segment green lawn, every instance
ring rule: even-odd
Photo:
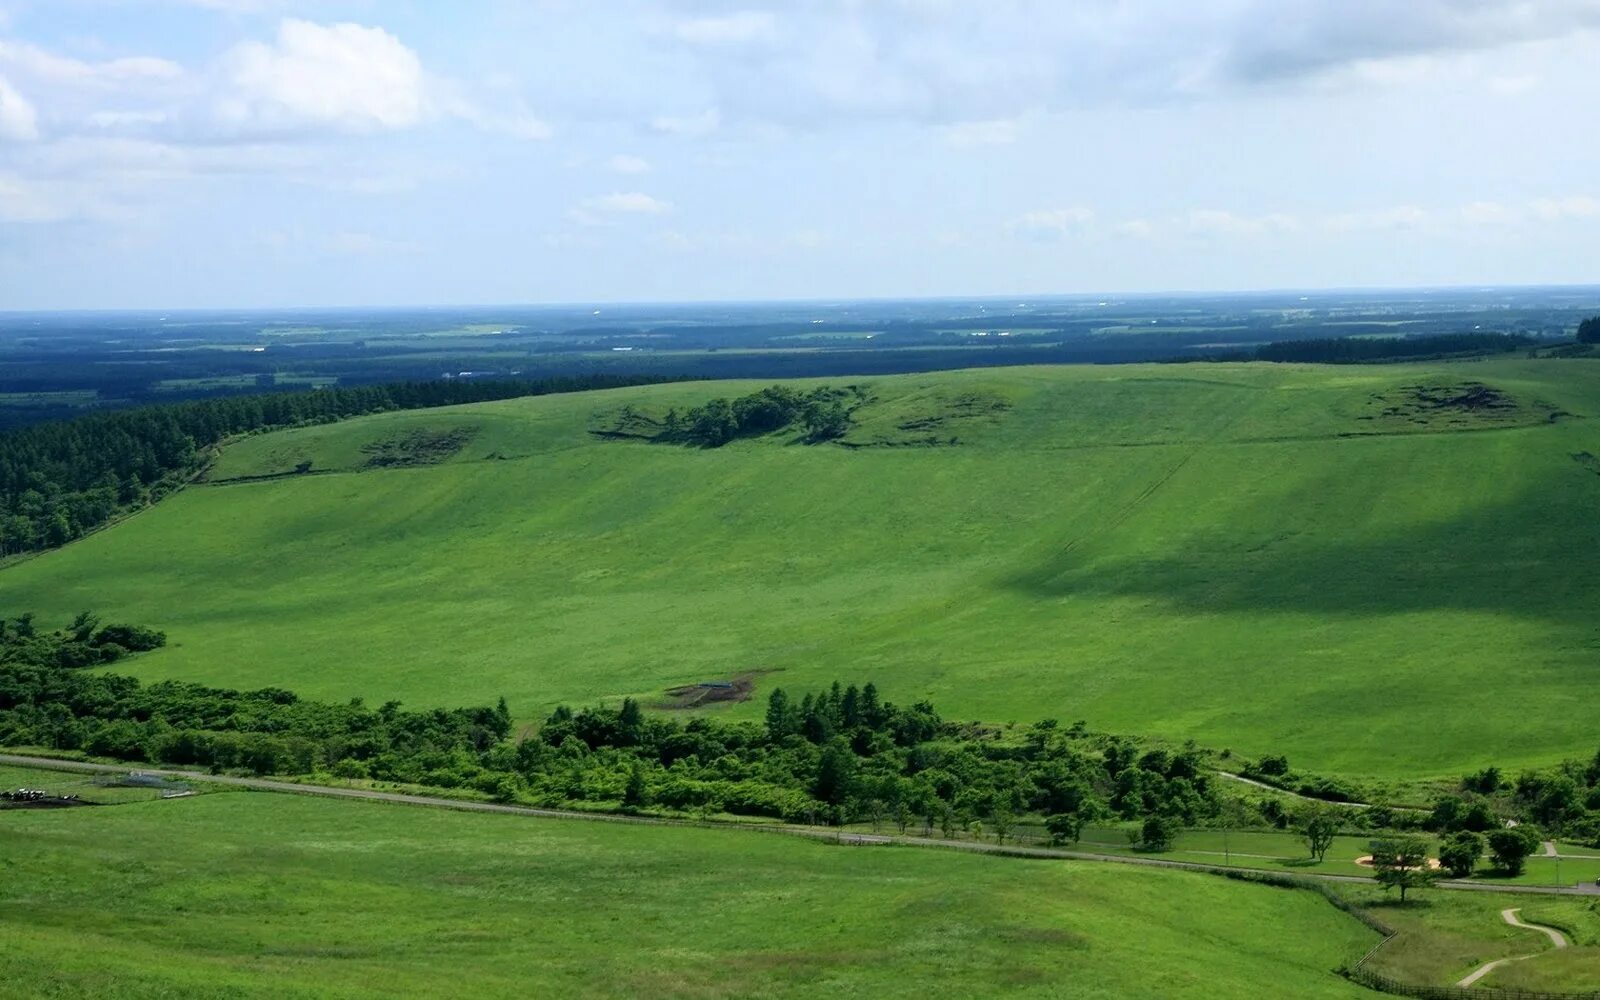
[[[836,847],[771,835],[470,815],[412,808],[243,793],[104,808],[0,815],[0,995],[158,997],[616,996],[707,997],[1149,996],[1210,998],[1257,996],[1262,982],[1297,998],[1365,996],[1329,970],[1360,955],[1377,937],[1314,894],[1248,885],[1211,877],[1101,865],[991,858],[913,849]]]
[[[118,669],[241,687],[283,686],[314,697],[435,705],[507,699],[519,717],[537,719],[555,704],[658,695],[667,686],[765,669],[756,692],[872,679],[894,701],[930,697],[948,716],[997,722],[1083,718],[1093,729],[1186,738],[1244,753],[1287,752],[1297,768],[1387,780],[1457,774],[1491,763],[1514,769],[1594,753],[1595,627],[1600,581],[1587,567],[1600,541],[1600,476],[1573,455],[1600,454],[1600,367],[1585,361],[1353,367],[1238,365],[1074,367],[991,370],[867,379],[874,395],[843,447],[751,440],[713,451],[596,439],[587,430],[624,403],[659,413],[762,383],[679,384],[386,415],[250,438],[226,452],[215,478],[286,472],[308,459],[315,474],[254,483],[199,485],[108,531],[0,571],[6,611],[36,610],[55,623],[84,608],[167,629],[172,646]],[[430,467],[362,471],[368,443],[465,426],[476,437],[452,460]],[[1389,413],[1412,385],[1457,385],[1473,378],[1505,392],[1513,409],[1423,416]],[[957,446],[905,446],[931,436]]]

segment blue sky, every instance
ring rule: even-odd
[[[806,298],[1206,289],[1595,282],[1600,212],[1600,0],[1073,0],[824,0],[772,4],[702,0],[302,0],[0,0],[0,309]]]

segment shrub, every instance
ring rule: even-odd
[[[1471,875],[1483,853],[1484,845],[1483,839],[1475,833],[1463,831],[1455,834],[1441,844],[1439,859],[1444,868],[1457,878],[1464,878]]]
[[[1500,871],[1512,876],[1520,875],[1525,869],[1526,858],[1539,847],[1540,841],[1538,834],[1525,825],[1493,831],[1488,837],[1488,845],[1493,862]]]
[[[1164,852],[1170,850],[1178,831],[1177,823],[1174,819],[1165,816],[1153,815],[1146,818],[1139,831],[1139,845],[1142,850],[1153,852]]]
[[[114,624],[103,627],[93,640],[95,645],[102,646],[113,644],[120,646],[129,651],[148,651],[166,645],[166,633],[146,626],[122,624]]]

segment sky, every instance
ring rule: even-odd
[[[178,308],[838,298],[1346,287],[1597,283],[1600,275],[1600,0],[735,0],[0,0],[0,308]]]

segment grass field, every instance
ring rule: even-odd
[[[1551,991],[1600,991],[1600,916],[1594,899],[1447,891],[1425,891],[1403,906],[1377,888],[1340,889],[1348,898],[1368,906],[1371,912],[1400,933],[1377,952],[1370,964],[1373,970],[1415,984],[1448,986],[1490,960],[1538,952],[1535,958],[1500,966],[1481,981],[1482,986]],[[1573,947],[1555,951],[1542,933],[1509,926],[1500,916],[1502,909],[1517,907],[1523,920],[1549,924],[1565,930]]]
[[[1364,996],[1329,970],[1369,948],[1377,937],[1317,896],[1190,874],[886,848],[843,848],[766,835],[453,814],[431,810],[243,793],[113,807],[0,815],[1,996],[372,997],[404,995],[766,997],[1099,996],[1251,996],[1263,981],[1299,998]]]
[[[82,608],[167,629],[173,644],[124,668],[143,675],[422,705],[484,703],[502,695],[528,720],[556,705],[633,695],[652,701],[668,686],[766,669],[755,693],[871,679],[894,701],[930,696],[947,716],[1002,722],[1054,717],[1104,730],[1193,739],[1245,753],[1287,752],[1298,768],[1383,779],[1455,774],[1493,762],[1511,769],[1592,753],[1600,581],[1587,566],[1599,540],[1600,463],[1600,364],[1514,360],[1452,365],[1337,367],[1234,365],[1010,369],[877,378],[844,447],[757,439],[710,451],[593,437],[623,403],[657,414],[757,384],[680,384],[385,415],[247,439],[226,451],[213,480],[285,473],[310,460],[311,475],[195,486],[117,527],[0,571],[6,608],[62,621]],[[374,445],[462,431],[471,439],[437,465],[367,470]],[[1423,400],[1461,392],[1475,379],[1501,394],[1490,408],[1435,407]]]

